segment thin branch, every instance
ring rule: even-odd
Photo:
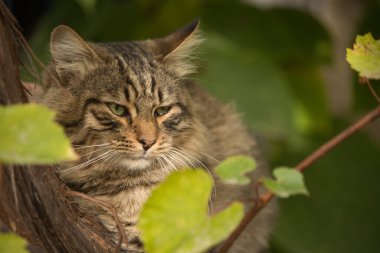
[[[302,172],[311,165],[328,152],[335,148],[339,144],[353,134],[371,122],[380,117],[380,106],[379,106],[361,118],[355,123],[327,142],[306,158],[297,165],[295,167],[296,170]],[[246,227],[251,221],[271,200],[274,196],[274,194],[266,190],[260,197],[260,201],[257,202],[258,204],[252,206],[238,226],[222,245],[218,252],[219,253],[226,253]]]
[[[106,202],[92,197],[80,192],[72,191],[67,191],[64,193],[68,196],[79,197],[90,201],[97,204],[98,205],[111,213],[115,221],[117,229],[118,229],[120,236],[118,244],[118,248],[120,251],[122,242],[124,241],[126,245],[128,244],[127,237],[123,228],[115,207],[110,204]]]
[[[380,98],[377,93],[374,89],[372,85],[369,80],[368,78],[367,81],[366,80],[367,85],[370,90],[372,94],[375,98],[378,103],[380,104]]]

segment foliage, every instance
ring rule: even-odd
[[[207,214],[209,198],[212,187],[212,180],[208,174],[200,169],[192,170],[189,169],[173,173],[159,186],[153,191],[152,195],[144,206],[141,215],[138,226],[142,233],[142,237],[146,251],[150,253],[164,253],[168,252],[189,253],[197,253],[205,251],[225,238],[229,235],[239,222],[243,216],[243,205],[239,203],[234,203],[224,210],[210,217]]]
[[[372,35],[373,34],[368,33],[362,36],[358,35],[356,38],[356,42],[353,47],[353,49],[347,49],[347,60],[351,65],[352,68],[359,72],[359,76],[371,79],[380,79],[380,40],[375,40]]]
[[[245,176],[245,174],[256,169],[256,164],[255,160],[250,157],[244,156],[231,156],[225,160],[214,169],[217,175],[224,181],[228,183],[234,184],[238,184],[243,185],[249,183],[250,179]]]
[[[54,115],[51,111],[44,107],[39,105],[30,104],[28,105],[17,105],[4,107],[0,107],[0,130],[2,137],[0,140],[0,161],[4,163],[31,164],[37,164],[50,163],[75,158],[75,152],[71,149],[69,141],[65,136],[62,127],[53,122]]]
[[[277,168],[273,171],[274,177],[275,175],[276,180],[270,179],[264,179],[263,184],[272,192],[279,197],[286,198],[292,195],[302,194],[307,195],[309,194],[306,188],[304,183],[303,176],[300,172],[291,168],[281,167]]]
[[[25,240],[13,233],[2,233],[4,234],[0,234],[0,252],[9,253],[26,253],[28,252],[26,248],[27,243]]]

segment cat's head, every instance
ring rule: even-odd
[[[49,88],[44,100],[47,105],[57,111],[57,121],[64,126],[74,145],[85,146],[91,146],[95,149],[102,150],[103,155],[107,152],[117,157],[118,161],[133,170],[149,168],[158,157],[165,161],[185,147],[189,149],[197,149],[200,144],[200,126],[191,103],[191,99],[185,86],[187,75],[194,71],[192,60],[194,49],[201,40],[198,33],[199,22],[196,21],[163,38],[150,40],[118,43],[91,43],[84,40],[73,30],[66,26],[58,26],[52,33],[50,46],[52,57],[50,71],[58,81],[59,85],[48,84]],[[53,79],[47,78],[48,82],[53,83]]]

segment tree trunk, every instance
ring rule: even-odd
[[[73,201],[65,195],[65,187],[54,172],[54,168],[50,166],[30,166],[0,165],[0,220],[9,228],[26,238],[30,242],[40,248],[39,252],[57,252],[61,253],[68,252],[114,252],[117,247],[111,241],[106,239],[106,232],[94,217],[89,217],[80,213]],[[19,30],[17,22],[7,9],[4,3],[0,0],[0,104],[5,105],[16,103],[27,103],[27,97],[19,78],[19,60],[17,52],[18,46],[24,43]]]

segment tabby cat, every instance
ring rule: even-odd
[[[213,175],[216,191],[211,200],[214,212],[220,211],[236,199],[249,204],[254,196],[252,185],[244,187],[224,184],[214,174],[212,170],[220,161],[231,155],[242,154],[258,157],[256,144],[232,106],[222,104],[189,78],[196,68],[193,63],[194,49],[202,40],[199,34],[199,22],[196,21],[163,38],[150,40],[115,43],[99,43],[85,42],[77,33],[67,26],[58,26],[52,33],[50,46],[52,57],[48,73],[45,78],[40,102],[56,111],[56,120],[63,126],[73,145],[80,157],[78,161],[61,164],[58,169],[59,176],[69,187],[115,206],[128,236],[127,252],[143,252],[143,248],[136,225],[141,208],[155,186],[164,180],[169,173],[185,166],[202,167]],[[273,224],[274,207],[269,207],[263,211],[240,237],[230,252],[262,252],[267,246],[267,237]],[[88,202],[81,202],[81,207],[90,213],[96,214],[108,230],[114,232],[116,242],[118,238],[113,217],[102,209]],[[253,181],[266,174],[265,166],[260,165],[258,170],[252,175]]]

